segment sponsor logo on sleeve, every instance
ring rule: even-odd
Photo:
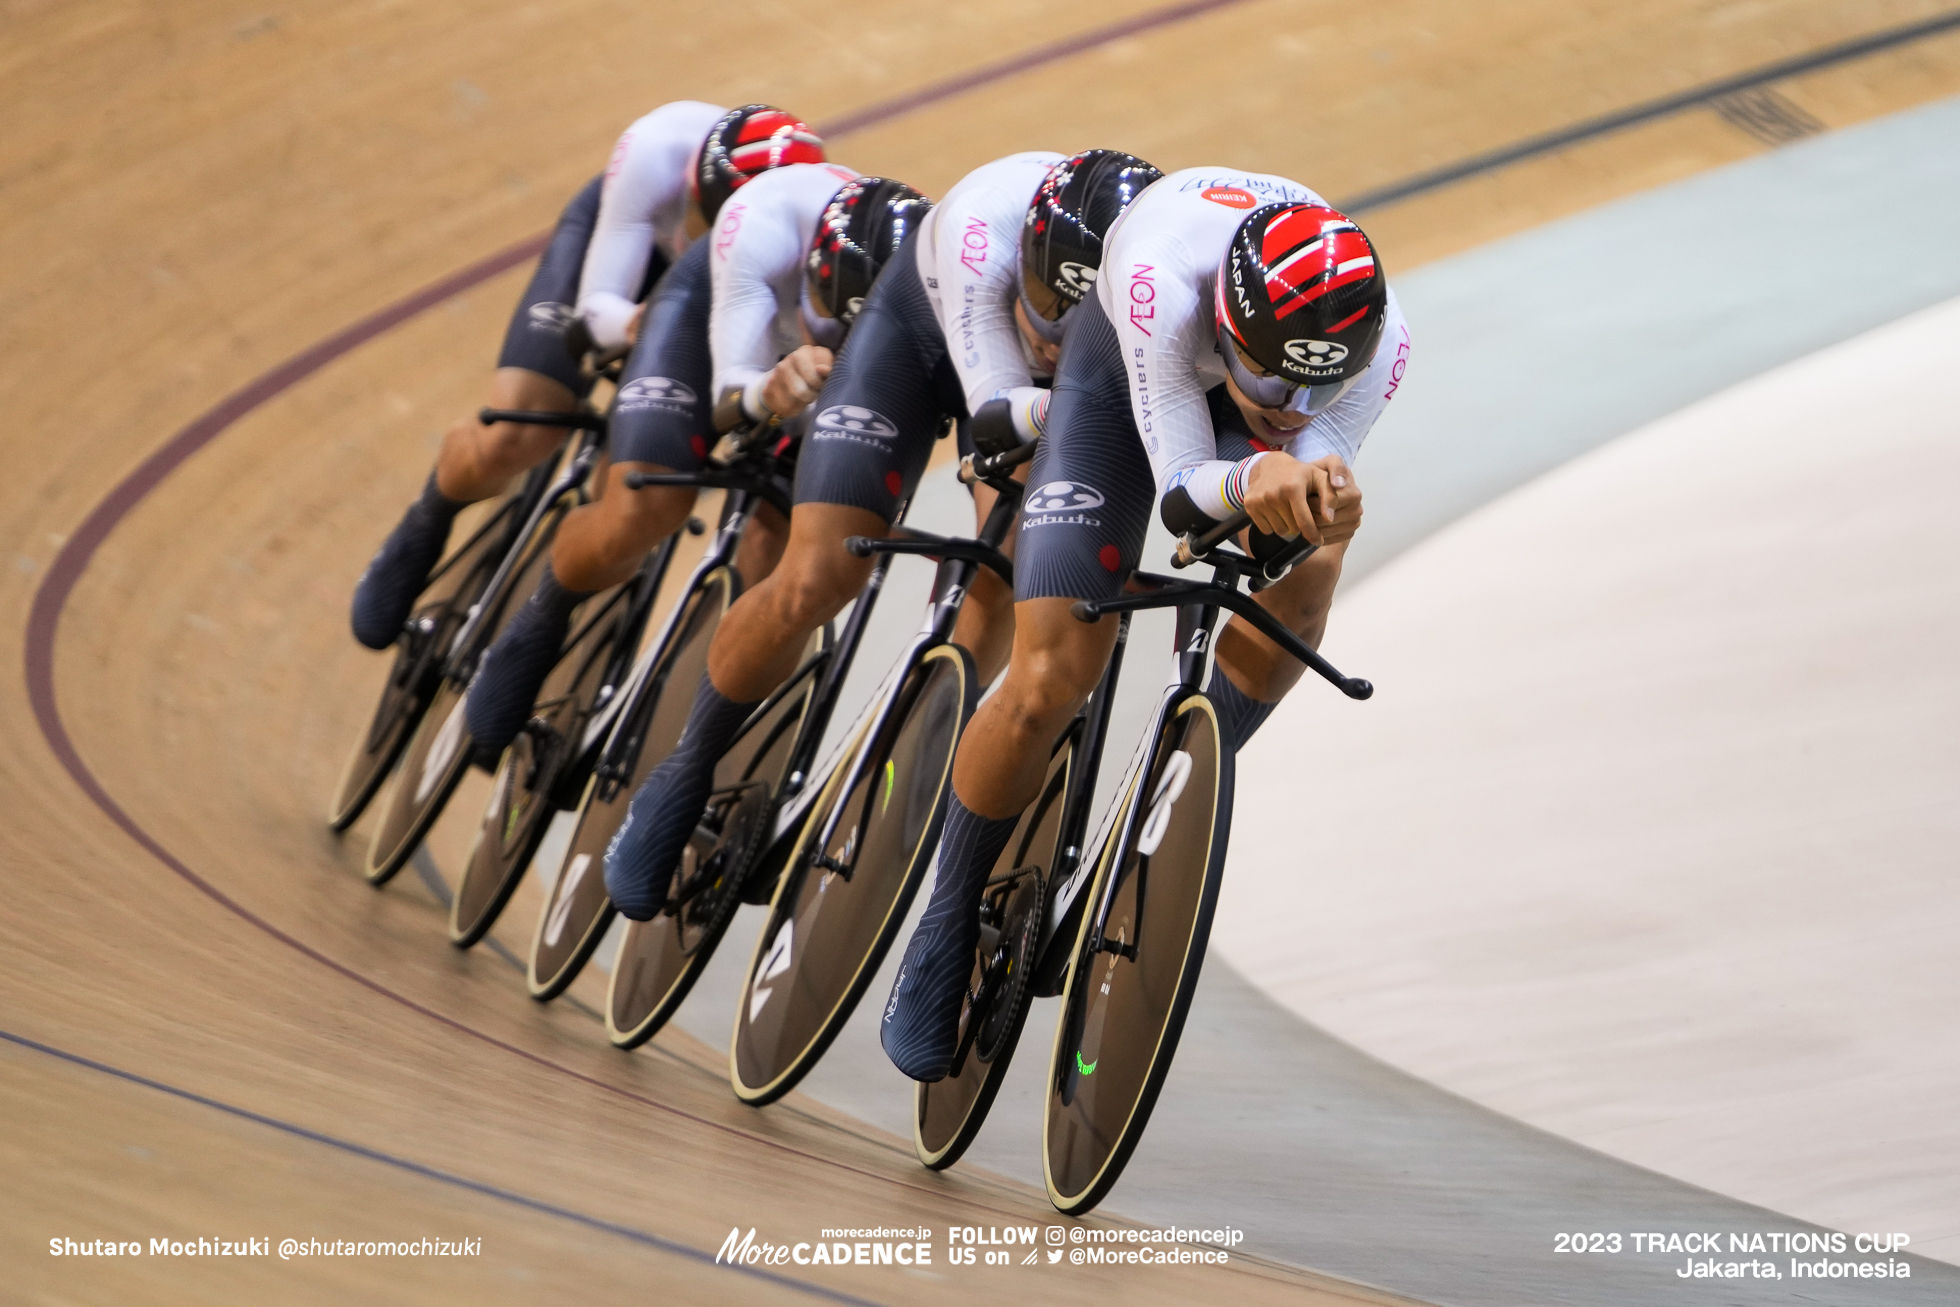
[[[811,438],[815,440],[840,440],[880,447],[888,446],[898,436],[898,429],[891,420],[867,408],[853,405],[834,405],[820,412],[812,425]]]
[[[623,411],[633,411],[657,408],[678,413],[692,413],[699,399],[691,387],[674,379],[658,376],[644,376],[625,383],[618,392],[617,405]]]

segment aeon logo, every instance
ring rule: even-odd
[[[1058,272],[1065,286],[1078,299],[1085,297],[1093,288],[1098,276],[1098,270],[1072,261],[1065,261],[1059,267]]]
[[[814,424],[815,434],[827,433],[848,437],[868,437],[884,440],[894,439],[898,433],[894,423],[874,411],[853,405],[836,405],[821,411]]]
[[[1059,480],[1046,483],[1030,492],[1024,502],[1024,512],[1045,513],[1093,509],[1104,504],[1104,496],[1094,488],[1081,483]]]
[[[576,318],[576,312],[572,306],[558,302],[542,301],[531,304],[527,311],[530,326],[534,329],[561,335]]]
[[[635,409],[649,407],[659,407],[677,411],[691,410],[697,402],[697,395],[689,386],[674,379],[658,376],[647,376],[634,379],[621,387],[618,393],[618,404],[623,409]]]
[[[1335,366],[1347,357],[1350,351],[1347,347],[1335,342],[1313,339],[1294,339],[1285,342],[1283,349],[1289,359],[1305,368],[1318,369]]]

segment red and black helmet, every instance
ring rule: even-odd
[[[1219,344],[1229,366],[1238,364],[1233,347],[1267,373],[1254,402],[1316,413],[1361,375],[1373,360],[1384,331],[1388,285],[1371,241],[1350,218],[1321,203],[1273,203],[1255,210],[1242,221],[1223,258],[1217,279],[1216,304]],[[1311,405],[1289,394],[1298,387],[1319,392]],[[1289,392],[1287,399],[1272,403],[1279,388]],[[1233,378],[1246,388],[1235,365]]]
[[[1140,193],[1164,174],[1153,165],[1131,154],[1096,148],[1054,163],[1035,193],[1025,216],[1021,242],[1022,296],[1026,302],[1029,285],[1046,288],[1057,306],[1054,317],[1045,316],[1030,300],[1024,306],[1032,327],[1045,339],[1058,344],[1061,335],[1060,318],[1089,294],[1099,273],[1104,237],[1117,218]]]
[[[690,195],[695,199],[704,218],[712,223],[723,203],[740,187],[767,170],[792,163],[821,163],[827,161],[822,140],[811,128],[791,114],[768,105],[750,104],[728,111],[710,129],[697,156],[690,180]]]
[[[816,343],[836,348],[853,322],[879,272],[932,208],[932,202],[912,187],[890,179],[866,176],[847,181],[834,195],[819,218],[806,262],[804,321]]]

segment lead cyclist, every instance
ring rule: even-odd
[[[632,803],[638,837],[617,843],[607,862],[607,885],[622,913],[651,915],[707,799],[715,763],[749,712],[795,670],[810,633],[839,612],[865,582],[872,564],[846,553],[849,536],[885,537],[913,494],[947,418],[994,427],[1008,444],[1037,435],[1058,347],[1060,306],[1088,292],[1102,258],[1102,234],[1120,211],[1161,173],[1127,153],[1095,149],[1072,157],[1029,151],[996,160],[967,173],[923,220],[864,298],[847,346],[824,381],[799,461],[789,539],[780,568],[733,606],[717,632],[681,747],[651,773]],[[974,655],[981,684],[998,674],[1012,638],[1008,588],[984,568],[976,577],[953,637]],[[994,493],[976,488],[976,514],[984,522]],[[1038,286],[1043,308],[1031,308],[1024,286]]]
[[[1361,493],[1350,464],[1404,376],[1410,337],[1372,246],[1360,229],[1311,190],[1284,177],[1199,167],[1170,174],[1145,191],[1111,230],[1096,293],[1068,312],[1045,438],[1032,466],[1015,567],[1015,636],[1005,681],[978,711],[960,741],[934,891],[905,953],[881,1027],[882,1045],[900,1071],[921,1082],[944,1079],[956,1050],[958,1018],[978,936],[978,903],[990,870],[1043,781],[1052,744],[1093,690],[1114,647],[1118,617],[1085,626],[1069,613],[1073,602],[1116,596],[1137,566],[1153,504],[1174,534],[1208,527],[1245,510],[1260,534],[1310,539],[1319,549],[1257,600],[1310,645],[1319,645],[1347,544],[1361,521]],[[1209,687],[1227,749],[1241,748],[1302,673],[1301,665],[1236,617],[1220,633]],[[1026,292],[1039,308],[1046,288],[1029,285]]]

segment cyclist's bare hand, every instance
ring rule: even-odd
[[[1256,526],[1267,533],[1288,536],[1303,535],[1318,546],[1343,542],[1355,534],[1361,519],[1361,493],[1351,471],[1338,456],[1329,455],[1305,464],[1280,451],[1257,460],[1250,471],[1244,507]]]
[[[830,349],[814,345],[804,345],[793,351],[778,363],[765,380],[761,400],[771,413],[783,418],[794,416],[816,399],[831,369],[834,357]]]
[[[628,344],[635,344],[644,319],[647,307],[646,302],[637,305],[626,326],[626,340]]]

